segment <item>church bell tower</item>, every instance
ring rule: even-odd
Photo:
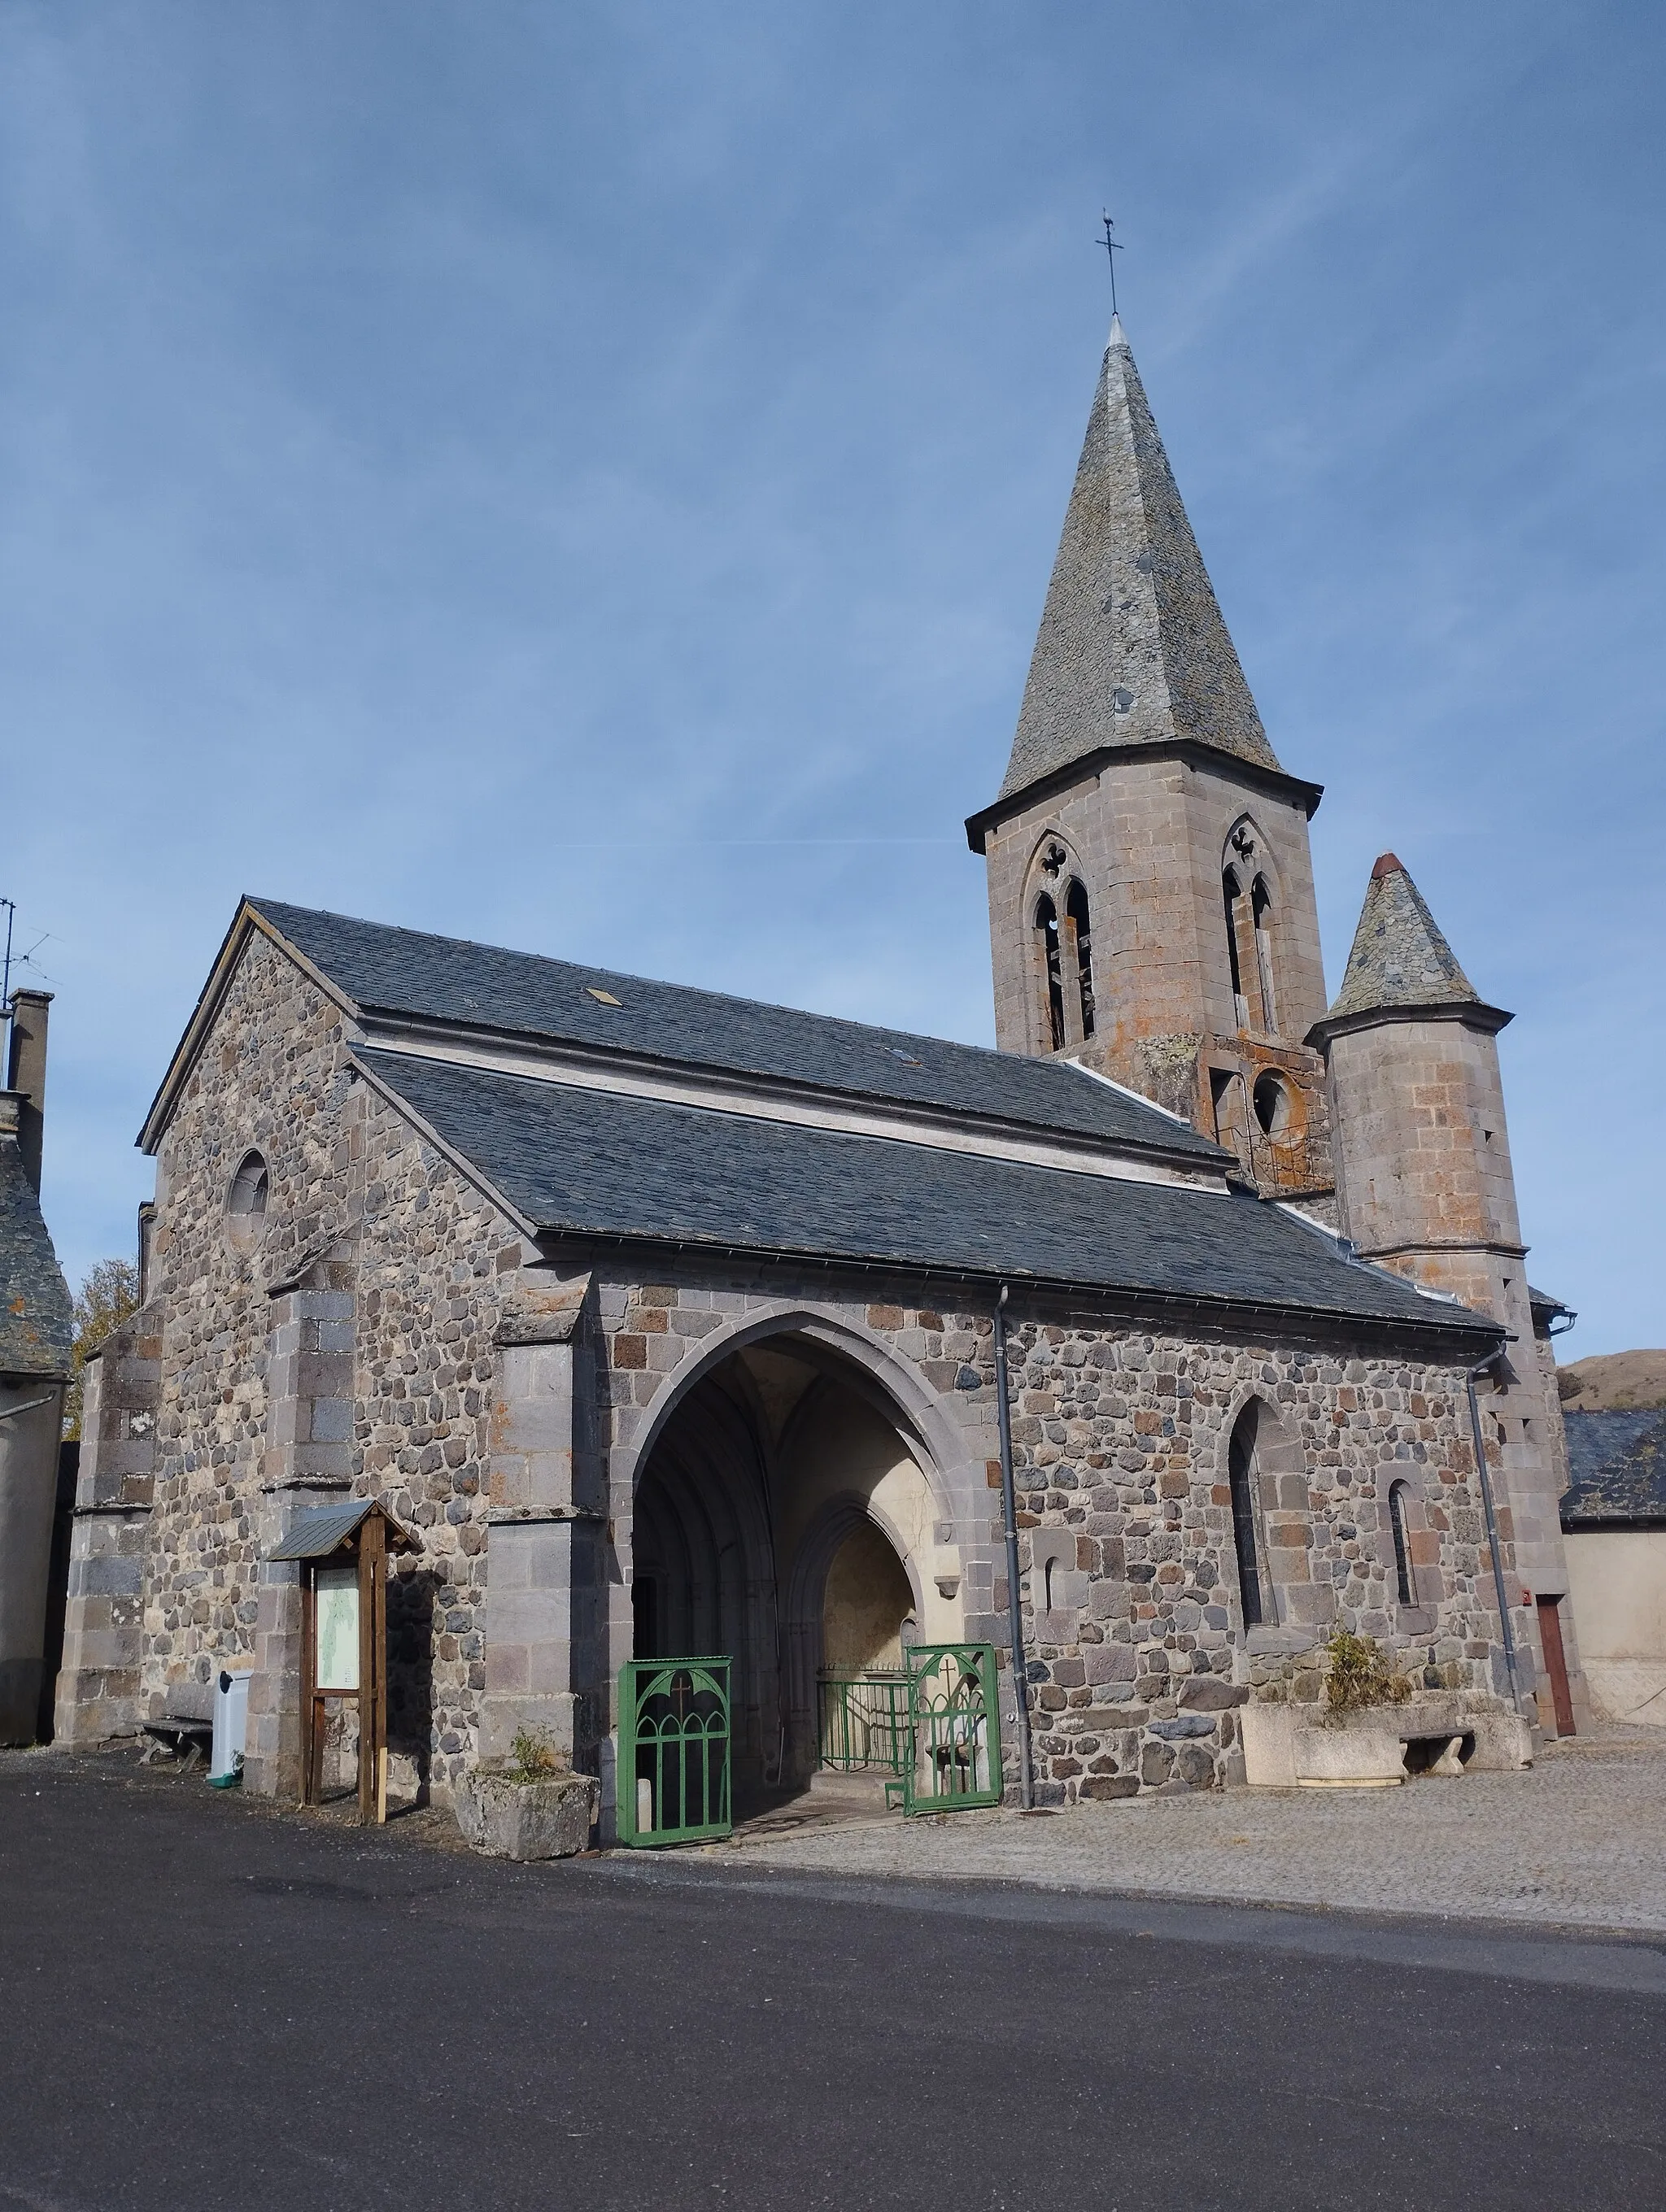
[[[1198,550],[1120,321],[1113,319],[1003,786],[996,799],[966,823],[969,842],[987,859],[997,1038],[1005,1050],[1073,1057],[1178,1113],[1232,1151],[1262,1191],[1327,1204],[1333,1188],[1323,1061],[1304,1040],[1326,1009],[1307,828],[1321,787],[1286,774],[1268,740]]]

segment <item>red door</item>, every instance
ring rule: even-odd
[[[1576,1733],[1560,1625],[1558,1597],[1540,1595],[1535,1599],[1542,1655],[1551,1685],[1558,1736],[1571,1736]]]

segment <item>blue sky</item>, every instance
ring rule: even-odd
[[[131,1139],[242,890],[980,1041],[991,1037],[983,880],[958,826],[998,786],[1104,335],[1101,202],[1119,217],[1123,317],[1244,667],[1284,765],[1329,787],[1313,830],[1327,966],[1335,988],[1375,854],[1401,854],[1482,994],[1518,1013],[1501,1043],[1532,1276],[1582,1310],[1568,1354],[1666,1342],[1654,1133],[1662,1090],[1663,167],[1666,14],[1655,6],[1205,4],[583,6],[422,0],[9,4],[0,30],[0,723],[6,750],[3,881],[55,1001],[46,1201],[67,1269],[127,1249],[151,1172]]]

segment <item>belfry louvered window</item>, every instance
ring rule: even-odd
[[[1248,1007],[1243,988],[1239,946],[1237,908],[1242,891],[1236,872],[1229,867],[1223,872],[1222,885],[1225,926],[1236,1027],[1248,1028]]]
[[[1043,994],[1043,1018],[1051,1050],[1062,1048],[1066,1036],[1060,927],[1056,907],[1049,893],[1040,895],[1034,915]]]
[[[1277,1030],[1277,1016],[1274,975],[1273,939],[1273,902],[1265,878],[1258,875],[1252,884],[1250,902],[1261,1003],[1261,1028],[1269,1036]]]
[[[1091,944],[1089,905],[1085,888],[1079,878],[1073,878],[1067,892],[1066,910],[1074,943],[1076,974],[1083,1038],[1092,1038],[1095,1029],[1095,1006],[1091,962]]]

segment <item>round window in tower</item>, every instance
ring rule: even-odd
[[[1252,1105],[1261,1131],[1275,1141],[1290,1141],[1295,1137],[1294,1111],[1289,1087],[1280,1075],[1268,1069],[1257,1077],[1252,1090]]]
[[[226,1207],[228,1231],[234,1246],[241,1252],[252,1251],[258,1243],[264,1231],[271,1182],[267,1164],[260,1153],[252,1150],[244,1157],[230,1184]]]

